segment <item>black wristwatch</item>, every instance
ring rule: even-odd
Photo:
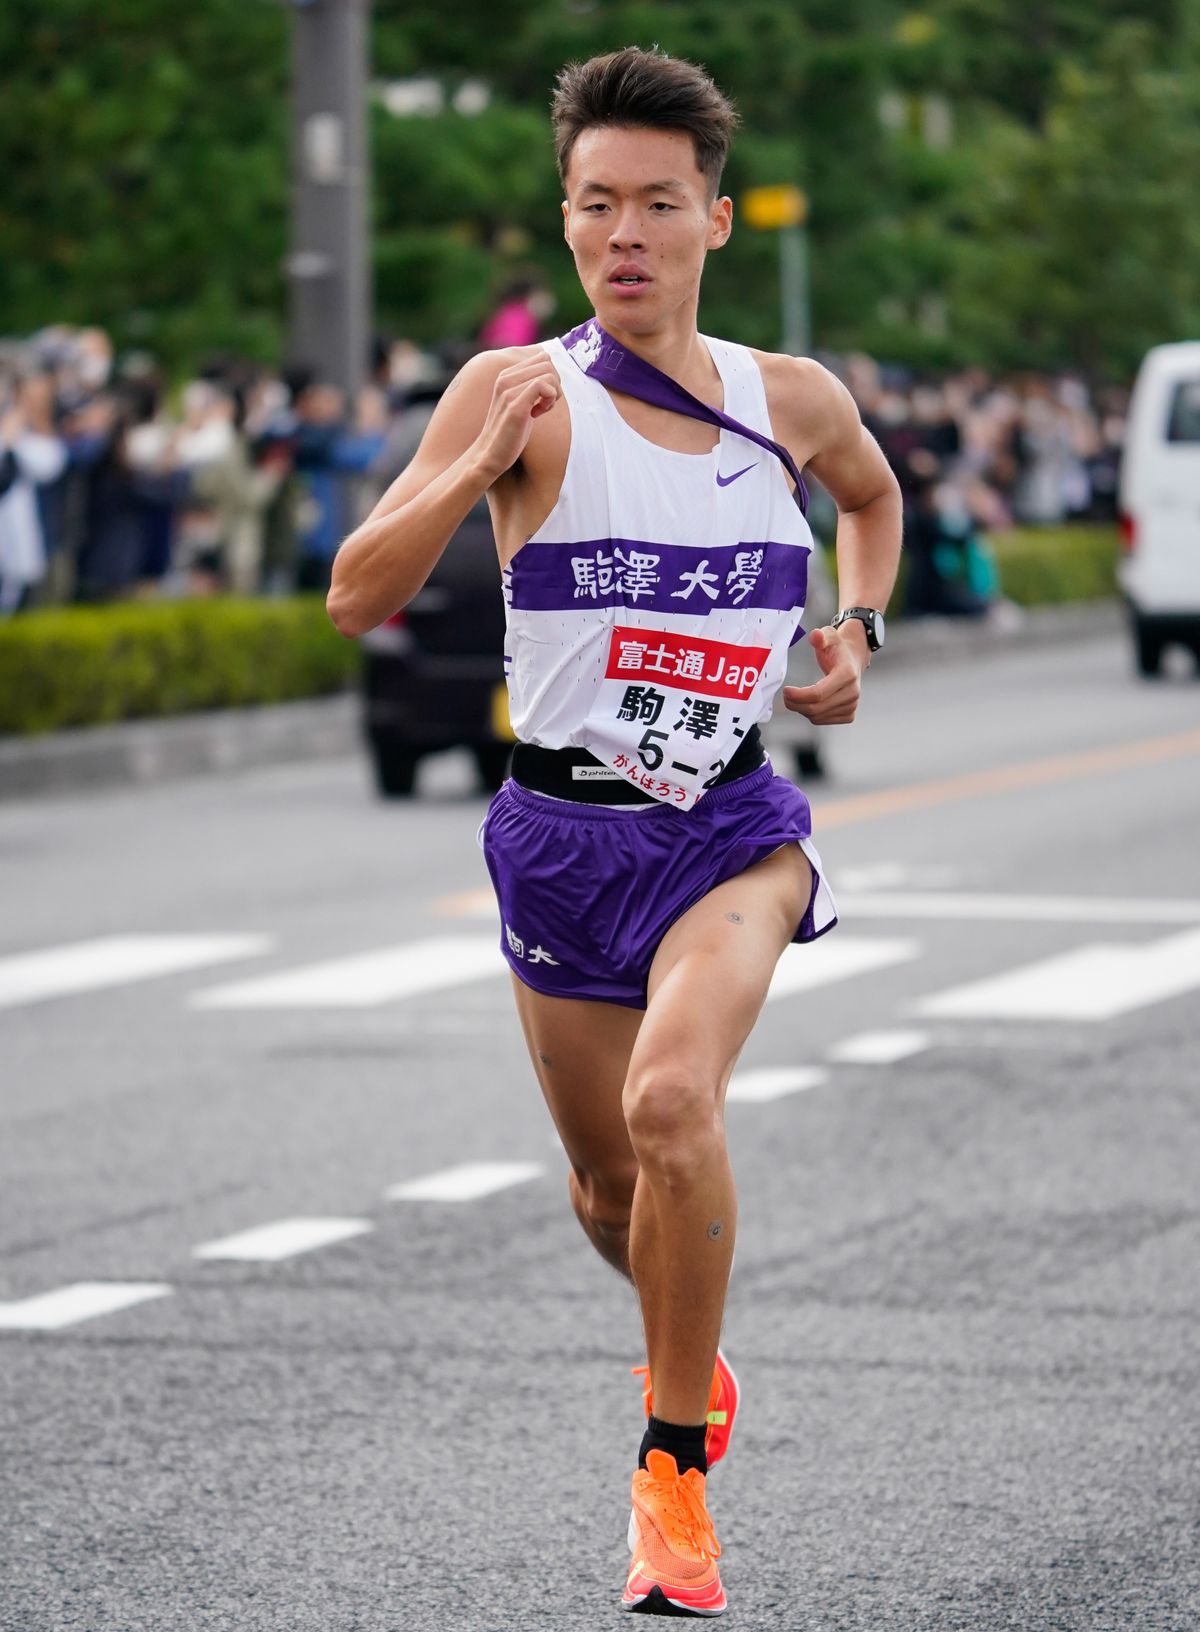
[[[885,625],[882,613],[873,609],[862,607],[850,607],[840,612],[832,621],[832,626],[836,628],[849,619],[855,619],[863,624],[869,649],[873,654],[883,647],[885,638]]]

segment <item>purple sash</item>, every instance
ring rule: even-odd
[[[787,448],[700,400],[669,376],[625,347],[592,318],[563,337],[562,344],[582,372],[606,386],[643,401],[728,430],[751,441],[777,456],[795,485],[794,496],[802,514],[807,514],[808,492],[800,472]]]

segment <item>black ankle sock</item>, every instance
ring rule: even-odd
[[[652,1449],[662,1450],[674,1457],[680,1475],[692,1467],[707,1475],[707,1460],[705,1448],[707,1424],[691,1425],[676,1425],[650,1415],[639,1454],[639,1467],[645,1469],[647,1452]]]

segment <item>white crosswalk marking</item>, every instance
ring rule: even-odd
[[[862,1064],[890,1064],[924,1051],[930,1046],[932,1040],[928,1032],[896,1030],[864,1033],[847,1038],[832,1047],[826,1055],[829,1060],[839,1063]]]
[[[916,958],[921,951],[920,943],[906,939],[879,939],[849,935],[839,929],[807,945],[789,944],[776,968],[767,996],[771,1000],[810,990]]]
[[[898,889],[905,886],[948,887],[955,882],[957,875],[954,869],[940,866],[912,866],[902,863],[885,861],[838,868],[832,880],[840,903],[844,894],[861,891]]]
[[[1094,945],[932,995],[917,1005],[917,1013],[936,1017],[1034,1019],[1097,1021],[1118,1016],[1200,987],[1200,930],[1165,938],[1146,946]]]
[[[888,890],[906,885],[947,888],[955,883],[957,875],[953,868],[933,866],[911,866],[891,861],[839,868],[831,881],[840,900],[857,892]],[[472,918],[494,918],[498,915],[495,894],[489,886],[439,897],[432,904],[434,911],[446,916]]]
[[[200,992],[191,997],[191,1007],[203,1009],[332,1009],[369,1007],[508,974],[494,935],[431,938],[322,962]]]
[[[194,1248],[193,1257],[206,1260],[231,1260],[251,1262],[276,1262],[370,1232],[375,1227],[366,1220],[329,1218],[290,1218],[257,1227]]]
[[[390,1187],[386,1193],[387,1200],[425,1200],[455,1202],[475,1200],[503,1189],[535,1179],[545,1171],[541,1163],[528,1162],[483,1161],[462,1164]]]
[[[828,1073],[817,1066],[759,1068],[739,1072],[731,1080],[727,1094],[728,1102],[764,1103],[819,1086],[827,1081]]]
[[[1200,924],[1200,899],[1120,898],[953,893],[933,891],[914,893],[838,890],[839,906],[846,920],[854,917],[1008,922]]]
[[[172,1287],[159,1283],[82,1282],[46,1293],[6,1303],[0,1303],[0,1329],[55,1331],[83,1321],[123,1310],[171,1294]]]
[[[266,953],[274,945],[270,937],[256,934],[150,934],[109,936],[34,952],[0,958],[0,1009],[68,995],[107,988]]]

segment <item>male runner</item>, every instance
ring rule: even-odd
[[[353,637],[377,625],[419,591],[454,530],[483,492],[490,501],[509,611],[506,662],[516,745],[511,776],[490,807],[482,839],[502,912],[502,941],[535,1071],[570,1161],[570,1200],[592,1245],[634,1284],[645,1326],[647,1426],[633,1480],[626,1609],[715,1616],[725,1608],[704,1475],[726,1446],[738,1388],[717,1349],[735,1234],[736,1202],[722,1122],[725,1089],[784,947],[832,928],[836,913],[811,842],[808,801],[766,761],[756,732],[781,685],[802,608],[809,543],[797,470],[808,467],[837,502],[840,604],[854,614],[808,635],[823,677],[783,693],[786,705],[822,725],[852,721],[898,563],[901,512],[897,486],[843,386],[812,360],[756,352],[697,333],[698,294],[706,256],[729,239],[733,206],[718,185],[736,114],[700,67],[632,48],[565,69],[552,104],[567,240],[596,319],[557,342],[484,354],[469,362],[435,412],[418,454],[336,556],[328,607],[339,630]]]

